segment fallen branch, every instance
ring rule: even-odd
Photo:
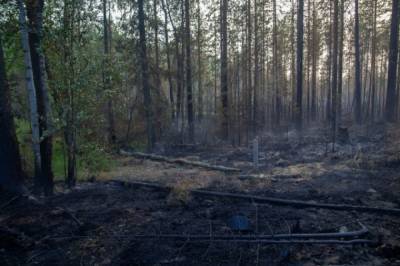
[[[374,207],[355,205],[339,204],[321,203],[316,203],[307,201],[295,200],[291,200],[271,197],[253,196],[245,194],[212,191],[193,189],[195,190],[189,190],[189,192],[195,195],[202,196],[208,196],[229,198],[246,200],[257,203],[265,203],[278,205],[291,206],[301,208],[317,208],[337,210],[348,211],[354,211],[368,213],[375,213],[392,215],[396,216],[400,216],[400,209],[396,208],[386,208]],[[142,186],[164,190],[171,190],[171,188],[169,187],[157,184],[153,184],[144,182],[130,181],[120,181],[116,181],[126,186]]]
[[[316,245],[314,244],[321,245],[344,245],[367,244],[376,244],[376,242],[371,240],[365,239],[341,240],[332,239],[320,240],[309,239],[305,240],[281,240],[259,239],[214,239],[210,238],[206,239],[195,239],[186,237],[188,238],[176,239],[174,240],[179,240],[184,241],[188,243],[217,242],[229,242],[229,241],[237,243],[260,244],[280,245],[285,244],[309,244]]]
[[[269,240],[278,240],[309,239],[325,239],[329,240],[336,239],[357,237],[367,234],[368,230],[365,226],[360,223],[362,228],[359,230],[347,232],[325,233],[316,233],[294,234],[287,234],[265,235],[201,235],[191,235],[169,234],[161,234],[139,235],[133,236],[136,238],[146,239],[151,238],[163,239],[186,240],[190,241],[205,240]]]
[[[120,154],[123,155],[128,156],[132,156],[137,158],[146,159],[171,163],[179,164],[183,165],[187,165],[204,168],[207,169],[220,171],[227,172],[240,172],[241,170],[237,168],[228,167],[217,165],[213,165],[206,163],[198,161],[192,161],[180,158],[171,158],[159,155],[142,153],[140,152],[129,152],[124,150],[120,150]]]
[[[196,242],[196,243],[203,242],[225,242],[229,241],[237,243],[256,244],[274,244],[272,245],[279,244],[308,244],[329,245],[345,245],[366,244],[370,244],[368,245],[376,244],[376,242],[371,240],[364,239],[348,240],[267,240],[263,239],[255,240],[243,240],[239,239],[227,240],[210,239],[206,240],[184,240],[189,243]]]

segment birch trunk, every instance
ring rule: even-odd
[[[34,156],[35,174],[35,182],[36,184],[40,183],[42,172],[41,158],[40,147],[40,139],[39,118],[38,114],[37,105],[36,91],[33,76],[31,57],[26,19],[26,14],[24,4],[22,0],[17,0],[17,3],[19,11],[19,20],[20,28],[21,40],[24,56],[25,71],[26,87],[27,90],[30,109],[30,119],[32,131],[32,147]]]

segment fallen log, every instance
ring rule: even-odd
[[[316,208],[336,210],[347,211],[354,211],[366,213],[374,213],[391,215],[396,216],[400,216],[400,209],[396,208],[389,208],[373,207],[357,205],[340,204],[322,203],[317,203],[306,201],[297,200],[293,200],[278,198],[271,197],[253,196],[245,194],[225,192],[211,191],[195,189],[189,191],[190,193],[197,196],[207,196],[228,198],[237,199],[247,200],[256,203],[265,203],[279,205],[296,207],[301,208]],[[114,180],[114,182],[120,183],[126,186],[143,186],[157,189],[166,190],[170,190],[173,188],[161,185],[143,182],[133,181],[124,181]]]
[[[237,168],[227,167],[219,165],[213,165],[203,162],[197,161],[193,161],[180,158],[171,158],[164,156],[139,152],[129,152],[121,149],[120,151],[120,155],[131,156],[138,158],[165,162],[179,164],[183,165],[187,165],[204,168],[207,169],[220,171],[227,172],[240,172],[241,170]]]

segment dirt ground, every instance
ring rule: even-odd
[[[125,156],[115,156],[119,166],[110,172],[102,173],[90,182],[81,183],[71,191],[58,184],[56,195],[48,199],[18,198],[2,195],[0,207],[0,265],[7,265],[354,265],[400,265],[400,217],[388,215],[311,208],[303,209],[296,207],[262,204],[230,199],[194,196],[188,193],[188,189],[203,189],[326,203],[346,204],[390,208],[400,208],[400,129],[371,126],[367,128],[350,129],[350,142],[336,143],[334,153],[324,130],[310,129],[300,137],[291,131],[278,135],[266,134],[260,137],[259,168],[253,166],[251,147],[234,147],[227,145],[165,146],[161,153],[167,156],[239,168],[241,173],[231,174],[194,167],[153,161]],[[142,238],[137,235],[177,234],[182,235],[227,235],[344,232],[358,230],[360,221],[370,232],[361,238],[373,240],[375,245],[359,245],[259,244],[230,241],[222,242],[205,241],[200,243],[157,238]],[[172,191],[124,185],[123,181],[145,181],[173,187]],[[230,221],[237,216],[246,217],[249,222],[246,231],[236,231]]]

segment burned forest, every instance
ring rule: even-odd
[[[400,265],[400,0],[0,0],[0,265],[279,265],[300,266],[329,265]]]

